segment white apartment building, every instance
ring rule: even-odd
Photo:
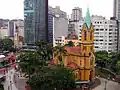
[[[56,37],[54,40],[54,44],[53,45],[54,47],[58,45],[64,45],[65,43],[64,44],[65,38],[66,37],[62,36],[60,37]]]
[[[94,31],[95,42],[94,40],[95,46],[94,44],[95,48],[95,51],[105,50],[109,52],[117,52],[117,24],[115,20],[108,20],[104,17],[100,16],[92,16],[91,21],[92,19],[92,24],[94,25],[95,33]]]
[[[94,40],[95,51],[100,51],[104,50],[110,52],[117,52],[117,24],[115,20],[109,20],[104,17],[100,16],[92,16],[91,19],[91,21],[94,26],[94,31],[95,29],[94,34],[94,38],[95,42]],[[79,34],[78,36],[80,41],[81,39],[81,32],[83,25],[84,21],[79,21],[79,28],[78,30]]]

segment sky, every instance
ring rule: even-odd
[[[87,7],[89,7],[91,15],[97,15],[106,16],[104,17],[108,18],[113,16],[113,0],[49,0],[49,5],[54,7],[56,6],[60,6],[61,10],[65,11],[69,16],[72,12],[72,10],[74,7],[78,7],[82,8],[83,13],[83,17],[84,17],[87,9]],[[9,19],[22,19],[24,18],[24,14],[23,9],[24,11],[23,7],[24,9],[23,1],[25,0],[0,0],[0,18]]]

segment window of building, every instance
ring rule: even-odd
[[[113,27],[113,25],[109,25],[109,27]]]
[[[112,45],[112,43],[109,43],[109,45]]]
[[[112,31],[114,29],[109,29],[109,31]]]
[[[100,41],[103,41],[103,39],[100,39]]]
[[[111,41],[113,40],[108,40]]]
[[[100,31],[104,31],[104,29],[100,29]]]
[[[99,31],[99,29],[96,29],[96,31]]]
[[[90,40],[92,40],[92,32],[90,32]]]
[[[97,46],[95,46],[95,48],[100,48]]]
[[[88,32],[84,31],[84,40],[87,40],[87,33]]]

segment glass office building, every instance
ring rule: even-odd
[[[24,19],[25,23],[24,28],[25,26],[24,30],[25,42],[27,44],[34,44],[35,42],[42,41],[49,42],[48,35],[48,0],[25,0],[24,3]]]

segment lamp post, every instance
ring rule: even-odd
[[[104,90],[106,90],[107,82],[107,80],[105,80],[105,86]]]
[[[105,81],[105,86],[104,90],[106,90],[107,82],[108,80],[109,82],[110,76],[109,74],[108,77]]]

